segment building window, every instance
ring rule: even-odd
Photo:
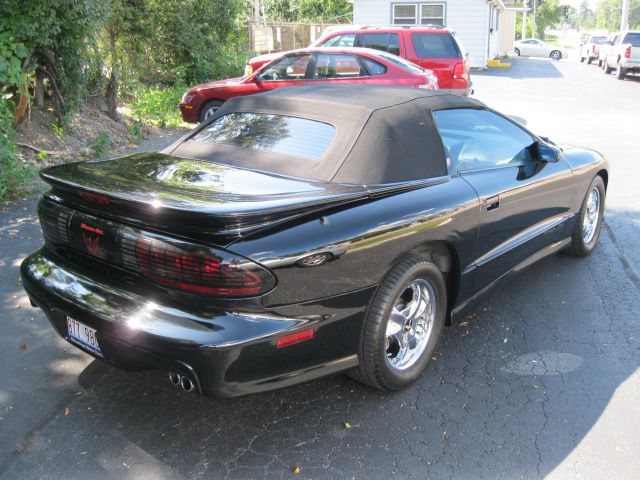
[[[392,17],[392,24],[401,25],[415,25],[417,22],[417,4],[393,4]]]
[[[445,5],[441,3],[442,4],[420,4],[420,24],[425,25],[431,24],[445,26]]]
[[[398,3],[392,5],[392,24],[399,25],[445,25],[445,3]]]

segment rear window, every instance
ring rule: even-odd
[[[459,58],[461,54],[454,40],[451,35],[444,33],[413,33],[411,36],[415,51],[418,58]]]
[[[326,47],[353,47],[355,40],[355,34],[352,33],[350,34],[337,35],[330,38],[320,45]]]
[[[629,44],[630,44],[634,47],[640,47],[640,33],[634,33],[628,33],[625,37],[622,43]]]
[[[370,48],[398,55],[400,54],[399,43],[399,38],[397,33],[367,33],[365,34],[361,34],[360,41],[360,46],[366,48]]]
[[[191,138],[193,141],[222,144],[269,152],[309,158],[315,160],[321,160],[335,136],[336,131],[333,126],[322,122],[290,116],[262,113],[236,112],[224,115],[218,118]]]
[[[425,69],[400,57],[394,55],[380,54],[381,57],[389,61],[394,63],[400,67],[412,73],[423,73]]]
[[[602,44],[606,42],[607,40],[607,38],[603,36],[601,37],[592,37],[590,41],[591,43],[598,44]]]

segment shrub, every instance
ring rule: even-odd
[[[108,154],[111,143],[111,141],[107,133],[103,131],[100,131],[97,136],[91,143],[91,147],[96,157],[100,158],[105,156]]]
[[[153,125],[163,127],[177,127],[182,121],[178,106],[182,95],[187,88],[179,86],[166,88],[151,88],[137,92],[134,100],[131,104],[131,109],[133,117],[144,124]]]

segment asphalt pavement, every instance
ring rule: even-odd
[[[342,375],[282,390],[236,399],[206,399],[179,391],[169,383],[166,372],[125,373],[103,365],[58,338],[40,311],[31,307],[19,284],[18,267],[22,259],[43,243],[35,214],[36,199],[23,200],[0,210],[0,410],[0,479],[210,479],[243,478],[436,479],[599,478],[634,479],[640,478],[640,248],[640,168],[636,165],[640,135],[640,77],[619,81],[592,66],[565,61],[515,59],[511,69],[492,69],[474,75],[476,97],[559,143],[587,146],[606,154],[612,165],[605,226],[597,250],[585,260],[556,254],[535,265],[487,297],[470,317],[454,328],[446,329],[430,367],[413,387],[388,395],[369,389]]]

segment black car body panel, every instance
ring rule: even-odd
[[[457,318],[499,280],[568,245],[586,189],[596,174],[608,181],[608,164],[599,154],[586,150],[567,148],[555,159],[540,159],[488,169],[461,172],[449,164],[448,173],[400,182],[361,184],[304,178],[252,168],[178,157],[169,152],[181,150],[177,145],[160,154],[144,154],[108,161],[71,164],[47,169],[42,176],[53,187],[41,201],[39,209],[46,245],[23,262],[21,269],[24,287],[33,301],[44,310],[58,333],[68,339],[67,316],[95,329],[102,354],[89,353],[123,369],[166,369],[189,376],[202,394],[227,397],[274,389],[357,367],[358,347],[368,304],[382,279],[399,261],[412,254],[433,260],[447,280],[449,319]],[[187,244],[233,270],[247,264],[267,282],[257,294],[208,294],[185,290],[180,282],[167,283],[147,274],[150,260],[135,249],[125,253],[122,239],[130,234],[156,239],[166,251]],[[389,102],[397,116],[401,105],[416,99],[432,108],[487,108],[475,101],[425,92],[392,88]],[[350,102],[343,87],[314,93],[316,101],[325,94],[327,105]],[[303,115],[305,95],[302,86],[289,94],[282,89],[276,94],[296,104],[295,115]],[[280,348],[278,340],[293,333],[311,330],[311,336],[303,341]],[[275,94],[252,97],[252,108],[267,112]],[[384,88],[370,88],[367,93],[376,97],[371,113],[385,108]],[[425,152],[429,161],[446,162],[442,142],[437,152]],[[417,126],[436,129],[427,117],[417,117]],[[363,113],[358,132],[367,131],[369,117]],[[360,110],[367,101],[360,97],[352,103]],[[393,162],[394,151],[379,151]],[[233,101],[218,116],[234,110]],[[173,256],[183,270],[189,264]],[[535,136],[534,146],[548,142]],[[430,130],[430,149],[437,139]],[[277,114],[287,113],[280,101]]]

